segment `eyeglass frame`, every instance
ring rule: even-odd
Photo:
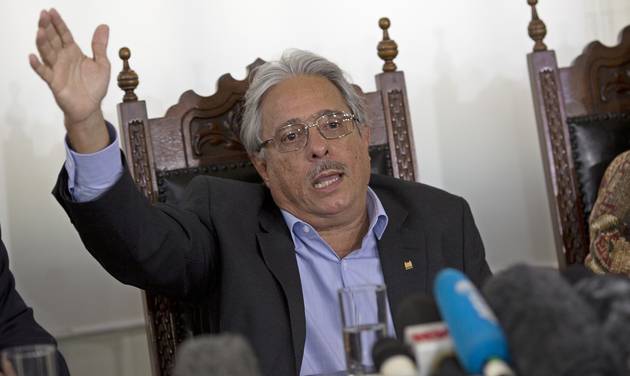
[[[261,142],[258,149],[260,151],[266,146],[273,143],[279,131],[288,127],[292,127],[298,125],[304,125],[303,129],[306,133],[306,141],[303,146],[298,149],[293,150],[281,151],[276,146],[276,150],[281,153],[288,153],[303,150],[308,144],[310,133],[310,128],[316,127],[319,133],[324,139],[329,140],[341,139],[353,133],[355,126],[360,134],[360,130],[357,125],[359,121],[358,117],[354,113],[350,113],[345,111],[323,111],[315,114],[317,115],[314,120],[310,121],[307,120],[302,122],[289,123],[278,128],[274,132],[274,136]],[[331,115],[341,115],[345,121],[347,119],[352,121],[353,127],[349,132],[343,135],[335,137],[328,137],[324,135],[317,124],[318,120],[326,116],[330,116]]]

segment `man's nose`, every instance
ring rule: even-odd
[[[329,140],[325,139],[320,133],[316,126],[309,129],[309,139],[306,147],[310,155],[310,159],[319,159],[325,157],[329,152]]]

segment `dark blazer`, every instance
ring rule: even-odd
[[[0,351],[10,347],[37,344],[52,344],[56,346],[54,338],[35,321],[32,309],[27,306],[15,288],[15,280],[9,268],[9,263],[8,254],[4,244],[0,237]],[[59,376],[67,376],[69,373],[64,358],[57,351],[58,372]]]
[[[293,243],[280,211],[274,202],[267,188],[262,185],[209,177],[196,177],[189,185],[183,198],[176,206],[160,204],[152,206],[135,187],[127,170],[116,184],[95,201],[74,204],[68,196],[66,172],[63,168],[54,193],[76,227],[87,249],[112,275],[122,282],[159,293],[194,299],[210,299],[218,314],[216,320],[221,331],[241,333],[251,342],[265,376],[297,375],[300,369],[305,339],[305,319],[303,297]],[[485,258],[482,243],[468,206],[463,199],[423,184],[404,182],[393,178],[373,175],[370,185],[381,201],[389,218],[387,229],[378,244],[382,268],[392,312],[396,312],[405,296],[414,292],[431,292],[434,275],[446,266],[464,270],[477,285],[490,274]],[[405,261],[412,261],[414,269],[404,270]],[[336,302],[331,302],[331,309],[336,309]],[[402,329],[394,322],[397,332]]]

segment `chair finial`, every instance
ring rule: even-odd
[[[539,17],[537,13],[536,6],[539,0],[526,0],[532,9],[532,18],[529,24],[528,29],[528,33],[530,37],[535,43],[533,50],[535,52],[542,51],[546,51],[547,47],[543,41],[544,37],[545,37],[547,32],[546,27],[544,23]]]
[[[383,39],[379,43],[377,49],[379,57],[385,61],[385,63],[383,66],[383,72],[392,72],[396,71],[397,67],[393,60],[398,54],[398,50],[397,45],[395,41],[390,39],[388,32],[390,25],[390,19],[384,17],[379,20],[379,26],[383,31]]]
[[[125,93],[123,98],[123,102],[131,102],[139,100],[134,92],[137,87],[139,83],[139,79],[137,73],[130,69],[129,63],[129,59],[131,55],[129,48],[123,46],[119,51],[119,56],[122,61],[123,59],[123,69],[118,75],[117,79],[118,85]]]

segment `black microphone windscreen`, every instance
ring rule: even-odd
[[[580,376],[591,375],[618,375],[621,368],[620,360],[611,344],[603,335],[595,313],[589,306],[557,271],[549,268],[539,268],[517,265],[490,278],[483,287],[483,291],[489,304],[494,311],[506,333],[516,369],[518,374],[527,375]]]
[[[431,374],[431,376],[467,376],[467,373],[463,369],[461,365],[457,359],[453,356],[449,356],[444,359],[440,361],[437,367]]]
[[[380,370],[384,362],[388,359],[394,356],[401,355],[409,358],[413,362],[415,363],[415,360],[408,347],[403,344],[399,341],[393,338],[389,337],[385,337],[378,340],[374,345],[372,349],[372,354],[373,360],[376,370]]]
[[[561,273],[565,279],[570,285],[574,285],[580,281],[584,279],[589,278],[595,275],[593,271],[581,264],[572,264],[567,267]]]
[[[210,375],[233,376],[259,376],[260,374],[256,358],[250,346],[242,336],[229,334],[205,335],[192,338],[182,343],[177,353],[175,366],[173,372],[173,376],[205,376]]]
[[[442,320],[436,303],[430,296],[418,293],[410,295],[401,302],[396,314],[396,319],[399,327],[403,329],[409,326],[438,322]]]
[[[584,279],[577,283],[574,287],[579,294],[585,299],[596,312],[605,334],[621,353],[623,359],[627,370],[630,370],[630,279],[624,276],[610,275],[596,275],[590,278]]]

